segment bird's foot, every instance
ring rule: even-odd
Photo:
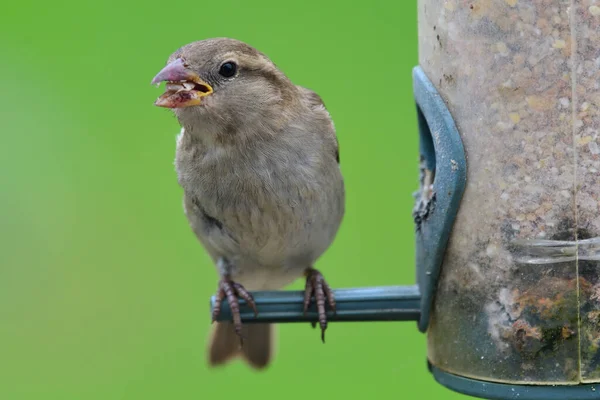
[[[231,311],[235,332],[240,338],[241,345],[243,345],[242,326],[239,304],[238,298],[244,299],[253,310],[256,317],[257,313],[258,314],[255,302],[252,295],[240,284],[233,281],[227,276],[220,279],[212,315],[212,322],[215,322],[221,310],[222,299],[227,298]]]
[[[317,269],[310,268],[305,271],[306,281],[304,297],[304,314],[306,314],[311,301],[311,297],[314,295],[318,313],[318,319],[321,330],[321,338],[324,344],[325,340],[325,331],[327,328],[327,319],[325,307],[325,303],[326,299],[332,311],[335,313],[336,309],[335,299],[332,291],[322,275]],[[316,327],[316,323],[311,323],[312,327]]]

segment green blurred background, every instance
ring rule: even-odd
[[[347,185],[347,214],[334,244],[317,264],[334,287],[349,287],[414,283],[414,248],[411,193],[417,188],[417,129],[412,94],[411,69],[417,62],[416,1],[370,1],[358,3],[308,0],[295,3],[270,0],[205,2],[183,0],[134,2],[125,0],[100,2],[62,1],[51,3],[20,1],[3,3],[0,19],[0,130],[0,400],[43,399],[200,399],[221,397],[249,399],[368,398],[375,395],[412,400],[427,395],[445,399],[463,398],[439,386],[427,372],[425,337],[418,332],[415,323],[331,324],[326,346],[309,324],[279,326],[279,349],[270,371],[257,374],[239,362],[218,370],[208,370],[204,358],[209,325],[208,298],[215,292],[217,274],[185,220],[173,165],[175,138],[180,129],[169,111],[152,106],[161,90],[148,84],[170,53],[185,43],[210,37],[230,36],[247,42],[269,55],[295,83],[314,89],[322,96],[335,121],[341,146],[341,162]],[[301,280],[290,288],[302,288]]]

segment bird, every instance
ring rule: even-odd
[[[216,367],[240,357],[252,368],[262,371],[274,358],[275,327],[268,323],[241,324],[240,298],[258,314],[252,291],[279,290],[301,278],[305,279],[303,310],[305,314],[312,303],[316,305],[323,344],[328,323],[327,308],[335,314],[336,306],[334,293],[315,263],[332,244],[340,228],[345,211],[345,188],[340,163],[338,138],[332,118],[321,97],[313,90],[294,84],[267,55],[248,44],[234,38],[219,37],[200,40],[184,45],[171,54],[151,83],[158,86],[165,81],[165,90],[153,104],[171,110],[182,128],[176,139],[175,166],[178,183],[183,190],[183,208],[191,229],[212,260],[219,276],[212,317],[213,326],[207,350],[209,367]],[[228,301],[232,314],[231,321],[217,321],[224,298]]]

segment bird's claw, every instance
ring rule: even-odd
[[[219,283],[212,315],[212,322],[214,323],[220,313],[222,300],[226,297],[230,306],[235,332],[240,338],[241,345],[243,345],[242,326],[238,297],[244,299],[253,310],[255,317],[258,313],[253,296],[240,284],[233,281],[228,277],[220,279]]]
[[[331,289],[321,273],[317,269],[309,268],[306,272],[306,281],[304,297],[304,306],[303,311],[305,316],[311,302],[311,298],[314,294],[318,315],[318,320],[321,330],[321,337],[323,344],[325,341],[325,332],[327,328],[327,319],[325,305],[325,301],[326,299],[334,315],[336,311],[336,305],[334,295]],[[316,322],[311,322],[312,327],[316,328]]]

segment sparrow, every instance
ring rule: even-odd
[[[171,109],[182,128],[176,142],[175,166],[179,185],[183,188],[183,208],[192,230],[213,261],[219,276],[208,355],[209,366],[214,367],[240,357],[255,369],[264,369],[273,359],[275,331],[272,324],[242,324],[240,316],[240,298],[258,313],[251,291],[280,289],[305,276],[304,313],[315,299],[323,343],[327,323],[326,306],[335,312],[335,297],[321,272],[314,268],[315,262],[331,246],[341,224],[345,209],[345,190],[340,165],[338,140],[332,119],[320,96],[311,90],[294,84],[266,55],[246,43],[230,38],[210,38],[185,45],[170,55],[165,66],[151,81],[156,85],[166,81],[166,90],[155,102],[156,106]],[[225,297],[232,309],[232,322],[215,322]]]

